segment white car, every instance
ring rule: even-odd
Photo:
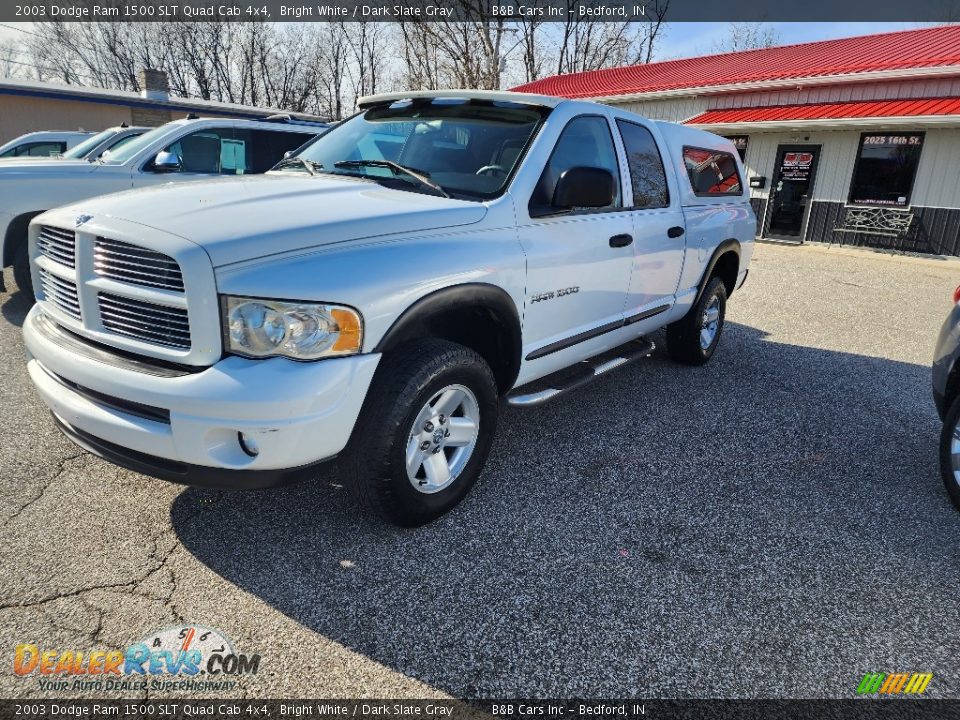
[[[55,157],[61,155],[71,148],[89,138],[94,133],[82,131],[41,131],[26,134],[12,140],[0,146],[0,159],[20,157]]]
[[[122,125],[106,129],[89,137],[63,154],[61,159],[80,159],[92,162],[99,160],[104,153],[118,150],[122,146],[150,130],[152,128]]]
[[[219,176],[232,176],[267,172],[290,150],[298,148],[307,140],[326,129],[324,124],[288,120],[251,120],[192,118],[172,122],[146,132],[114,149],[96,163],[58,159],[0,163],[0,255],[3,267],[13,266],[17,284],[25,293],[32,294],[27,256],[27,227],[32,218],[49,209],[80,200],[133,188]]]
[[[670,355],[680,362],[699,366],[712,358],[721,337],[728,298],[746,280],[756,227],[737,150],[729,140],[696,129],[646,119],[614,107],[536,95],[473,91],[425,91],[364,98],[359,114],[337,126],[264,176],[150,189],[82,202],[41,215],[30,224],[30,252],[38,302],[24,322],[29,374],[62,430],[78,444],[118,464],[177,482],[235,488],[264,487],[317,474],[333,458],[358,498],[396,524],[420,525],[447,511],[463,498],[482,470],[496,430],[501,398],[518,407],[540,404],[652,352],[646,336],[665,325]],[[558,437],[557,453],[571,452]]]

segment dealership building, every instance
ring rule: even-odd
[[[521,86],[517,90],[593,100],[623,107],[648,117],[689,124],[732,138],[743,159],[760,237],[791,242],[834,242],[960,256],[960,26],[936,27],[684,59],[552,77]]]
[[[99,131],[109,127],[125,124],[133,126],[156,126],[192,115],[246,119],[262,119],[267,116],[288,111],[192,98],[175,97],[169,93],[167,75],[161,71],[145,69],[139,73],[138,83],[143,90],[135,92],[0,77],[0,144],[29,132],[53,130],[78,130]],[[314,120],[321,118],[297,113],[298,117]]]

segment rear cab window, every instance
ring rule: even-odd
[[[636,123],[617,118],[617,125],[620,132],[627,158],[633,196],[633,209],[652,209],[669,207],[670,198],[666,173],[660,152],[653,136],[648,129]]]
[[[742,196],[743,186],[736,160],[733,154],[725,151],[687,146],[683,146],[683,157],[685,166],[690,183],[695,195],[699,197],[730,196]]]

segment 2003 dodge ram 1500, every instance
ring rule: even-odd
[[[472,91],[425,91],[364,98],[358,113],[261,176],[137,190],[78,203],[40,215],[30,225],[31,269],[38,299],[24,326],[30,377],[63,431],[78,444],[114,462],[154,476],[190,484],[243,488],[264,487],[319,473],[319,464],[333,460],[360,499],[397,525],[422,525],[450,509],[464,497],[480,473],[494,438],[501,398],[516,406],[537,404],[652,351],[645,335],[666,325],[668,352],[681,363],[705,364],[720,340],[728,297],[746,280],[756,222],[745,191],[742,166],[731,141],[696,129],[645,119],[613,107],[536,95]]]

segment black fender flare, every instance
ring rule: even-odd
[[[740,242],[734,239],[729,239],[720,243],[714,251],[698,284],[697,288],[697,292],[693,302],[693,306],[699,301],[706,288],[708,282],[712,275],[719,258],[727,252],[731,251],[735,253],[738,259],[738,263],[741,256],[741,246]]]
[[[522,334],[519,312],[513,300],[507,292],[498,286],[487,283],[464,283],[436,290],[419,299],[402,312],[375,346],[373,352],[384,353],[399,345],[402,341],[424,335],[423,329],[429,326],[431,321],[451,312],[464,309],[487,309],[504,325],[505,332],[504,337],[503,360],[508,364],[503,370],[501,381],[507,388],[511,387],[519,373],[522,344]]]

